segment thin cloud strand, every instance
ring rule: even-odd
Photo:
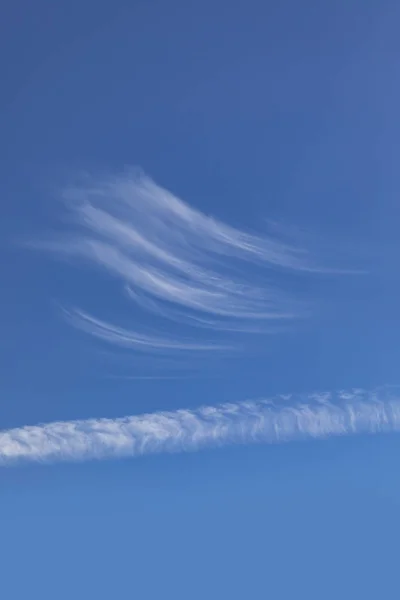
[[[166,412],[160,412],[114,419],[94,419],[52,423],[11,429],[0,433],[0,464],[7,467],[21,461],[47,462],[76,461],[122,457],[136,457],[148,454],[199,450],[203,448],[246,443],[281,443],[304,439],[321,439],[337,436],[400,431],[400,396],[384,389],[376,392],[357,390],[332,394],[315,394],[305,397],[281,396],[273,400],[250,401]]]

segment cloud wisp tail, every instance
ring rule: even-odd
[[[45,462],[76,461],[122,457],[135,457],[148,454],[199,450],[203,448],[234,444],[261,443],[281,443],[304,439],[323,439],[331,437],[367,433],[391,432],[400,430],[400,395],[384,389],[373,392],[358,390],[347,392],[316,394],[301,397],[283,396],[270,400],[249,401],[165,412],[159,412],[113,419],[95,419],[48,423],[35,426],[26,426],[0,432],[0,465],[7,466],[23,461]]]

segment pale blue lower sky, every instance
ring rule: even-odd
[[[225,449],[201,454],[174,455],[130,461],[9,470],[1,475],[2,587],[10,598],[23,598],[28,595],[49,598],[94,597],[100,599],[126,595],[144,598],[266,598],[357,598],[396,597],[398,520],[400,489],[396,459],[400,441],[394,436],[298,444],[285,446]]]

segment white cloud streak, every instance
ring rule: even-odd
[[[7,466],[23,461],[50,462],[113,458],[168,452],[191,451],[224,445],[250,443],[279,443],[297,440],[367,433],[391,432],[400,430],[400,396],[387,388],[373,392],[357,390],[332,394],[315,394],[304,397],[281,396],[272,400],[251,401],[166,412],[160,412],[114,419],[95,419],[65,422],[57,422],[35,426],[27,426],[0,432],[0,464]]]
[[[65,311],[72,323],[77,325],[82,329],[101,339],[117,343],[121,346],[128,348],[136,348],[140,347],[144,352],[149,349],[163,351],[163,350],[186,351],[195,350],[199,351],[222,350],[227,350],[229,346],[217,345],[214,343],[204,344],[180,341],[175,341],[172,339],[151,336],[111,325],[89,315],[77,309],[72,312]]]
[[[271,323],[306,315],[307,309],[282,289],[282,274],[288,274],[320,271],[307,251],[284,242],[275,237],[250,233],[230,226],[193,208],[145,176],[130,173],[116,178],[91,182],[79,188],[70,189],[64,194],[73,218],[73,230],[70,238],[43,244],[47,249],[68,254],[105,270],[122,283],[128,299],[142,309],[144,321],[147,313],[161,319],[162,326],[154,325],[152,331],[142,331],[135,320],[134,328],[109,323],[79,310],[75,312],[73,320],[75,325],[109,342],[142,351],[153,349],[170,353],[175,350],[221,350],[219,340],[225,335],[231,340],[232,335],[266,333],[271,327]],[[187,337],[177,335],[176,326],[186,328]],[[211,332],[212,339],[206,343],[201,339],[204,332]],[[168,339],[160,338],[156,333],[160,328],[167,332]],[[281,274],[278,286],[276,279],[278,270]]]

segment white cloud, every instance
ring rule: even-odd
[[[73,315],[73,323],[84,330],[113,343],[134,348],[139,351],[151,349],[168,352],[178,349],[195,350],[218,350],[232,344],[232,335],[269,333],[272,323],[283,322],[308,314],[308,309],[282,288],[282,276],[277,285],[277,275],[322,271],[307,251],[282,241],[277,237],[246,232],[230,226],[191,207],[146,177],[128,174],[117,178],[87,183],[79,188],[69,189],[65,195],[73,226],[71,235],[66,239],[43,244],[47,249],[65,253],[89,264],[105,270],[121,283],[127,299],[132,301],[143,310],[143,321],[146,322],[146,312],[161,319],[162,338],[155,331],[161,327],[156,326],[150,331],[139,327],[136,317],[134,324],[112,324],[79,310]],[[185,329],[183,337],[177,337],[176,324]],[[208,332],[212,338],[204,342],[201,337]]]
[[[281,396],[272,400],[251,401],[166,412],[160,412],[114,419],[95,419],[52,423],[18,428],[0,432],[0,464],[9,465],[19,461],[49,461],[82,460],[141,455],[153,453],[188,451],[228,444],[247,443],[279,443],[302,439],[395,431],[400,430],[400,396],[388,388],[373,392],[355,390],[333,394],[313,394],[305,397]]]
[[[112,342],[127,348],[139,348],[144,351],[149,349],[153,350],[188,351],[193,350],[207,352],[211,350],[227,350],[229,346],[217,345],[214,343],[197,343],[181,340],[177,341],[171,338],[170,339],[147,335],[112,325],[91,316],[78,309],[69,313],[65,311],[71,322],[76,324],[82,329],[101,339]]]

